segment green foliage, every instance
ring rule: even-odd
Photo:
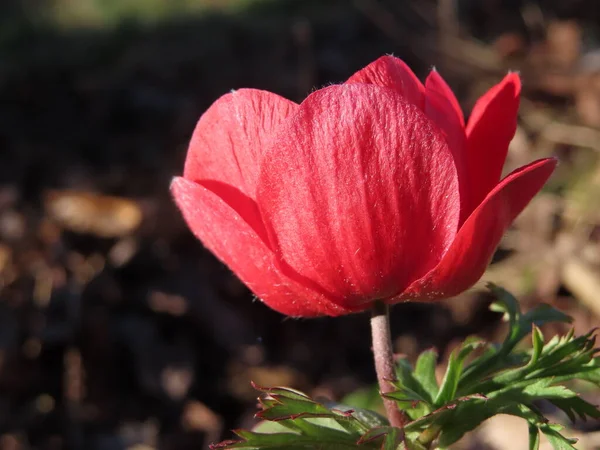
[[[546,305],[525,313],[521,312],[516,299],[506,291],[496,286],[489,286],[498,301],[491,306],[493,310],[503,313],[509,325],[508,333],[502,345],[493,345],[471,337],[451,354],[443,380],[439,385],[435,376],[437,353],[433,350],[423,351],[413,368],[406,359],[398,362],[396,391],[384,395],[398,402],[410,420],[403,431],[389,426],[386,419],[371,411],[338,404],[327,405],[316,402],[300,392],[285,388],[258,388],[263,394],[260,400],[262,409],[256,416],[264,421],[252,431],[235,431],[242,440],[224,442],[214,448],[235,449],[306,449],[310,448],[331,449],[384,449],[427,450],[434,444],[439,448],[447,448],[490,417],[501,413],[522,417],[529,425],[529,450],[539,449],[541,432],[556,450],[573,449],[574,440],[561,435],[561,425],[549,423],[535,405],[540,399],[551,402],[571,419],[600,418],[599,410],[563,384],[572,380],[584,380],[600,386],[600,358],[596,357],[593,332],[577,338],[571,330],[566,336],[552,338],[545,344],[540,326],[549,322],[570,322],[569,317]],[[373,399],[372,392],[364,391],[359,395],[349,396],[346,400],[364,406],[378,405]],[[518,350],[517,345],[531,332],[532,346],[527,350]]]
[[[359,448],[396,449],[400,443],[401,431],[388,426],[387,420],[373,412],[340,405],[326,406],[311,399],[301,392],[286,388],[265,388],[254,386],[264,394],[260,397],[261,411],[255,416],[264,420],[253,431],[239,430],[234,431],[242,439],[238,441],[227,441],[211,447],[217,449],[302,449],[325,448],[335,450],[342,450]]]
[[[562,337],[554,337],[544,346],[544,338],[539,326],[549,322],[569,322],[569,317],[547,306],[542,306],[526,313],[521,312],[515,299],[507,291],[495,286],[490,286],[499,301],[491,306],[493,310],[504,313],[509,325],[509,333],[501,346],[494,346],[470,339],[451,354],[443,381],[435,398],[419,399],[412,394],[425,388],[425,384],[407,386],[406,378],[400,378],[397,384],[398,391],[387,396],[400,401],[409,396],[415,401],[425,401],[428,413],[417,418],[406,427],[406,433],[422,433],[421,443],[435,437],[441,447],[446,447],[456,442],[467,432],[472,430],[492,416],[500,413],[516,415],[528,421],[530,432],[530,449],[539,446],[539,432],[544,433],[555,449],[572,448],[572,441],[562,436],[558,425],[550,425],[534,406],[537,401],[547,400],[563,411],[572,419],[600,418],[600,413],[596,407],[579,397],[576,393],[561,384],[573,380],[588,380],[600,386],[600,358],[595,357],[596,352],[593,332],[576,338],[572,331]],[[515,351],[517,345],[528,333],[532,333],[532,349],[525,351]],[[485,352],[466,365],[465,360],[478,348]],[[401,375],[419,372],[416,366],[414,372],[402,370]]]

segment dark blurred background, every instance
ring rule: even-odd
[[[251,425],[256,395],[250,385],[288,385],[325,398],[369,404],[374,392],[367,314],[334,319],[289,320],[254,301],[242,284],[191,236],[169,197],[170,178],[182,172],[187,143],[198,117],[216,98],[236,87],[264,88],[298,101],[315,88],[344,79],[382,54],[391,53],[404,59],[422,79],[434,65],[454,89],[468,114],[476,98],[511,69],[520,71],[525,86],[517,133],[511,147],[507,170],[550,154],[562,160],[556,175],[507,234],[486,277],[515,292],[526,309],[545,301],[571,314],[580,333],[600,324],[600,163],[600,3],[596,0],[355,0],[1,0],[0,17],[0,449],[105,450],[198,449],[231,436],[229,429]],[[481,283],[459,298],[437,305],[404,304],[393,309],[393,327],[396,350],[411,359],[424,348],[438,347],[441,366],[457,341],[472,333],[499,340],[503,329],[499,317],[487,311],[490,300]],[[526,426],[499,417],[468,438],[457,448],[480,449],[526,449]],[[568,425],[582,448],[600,448],[598,423]],[[600,403],[598,392],[584,391],[586,397]]]

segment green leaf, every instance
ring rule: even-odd
[[[398,387],[398,390],[388,393],[384,394],[385,397],[392,399],[398,402],[408,402],[410,403],[421,402],[429,404],[429,400],[418,393],[409,389],[405,387]]]
[[[553,322],[571,322],[572,318],[549,305],[544,304],[524,314],[521,313],[518,302],[514,296],[504,289],[492,284],[487,285],[498,301],[489,306],[492,311],[501,312],[505,314],[505,318],[509,322],[510,328],[509,334],[503,346],[511,347],[515,345],[530,332],[532,325],[540,326],[546,323]]]
[[[587,381],[597,386],[600,386],[600,358],[596,357],[584,366],[578,376],[579,379]]]
[[[353,440],[354,433],[350,433],[345,428],[341,426],[339,422],[331,418],[304,418],[304,420],[295,420],[294,423],[302,433],[302,435],[318,437],[324,441],[333,442],[343,442]]]
[[[387,419],[381,415],[368,409],[362,408],[358,408],[343,404],[344,403],[328,402],[324,405],[329,409],[335,411],[342,411],[351,412],[352,417],[356,419],[367,427],[372,428],[384,426],[388,426],[389,424]]]
[[[265,434],[242,430],[237,430],[236,433],[241,439],[240,441],[227,441],[211,446],[212,449],[245,449],[249,450],[262,449],[270,449],[277,450],[281,449],[304,450],[319,448],[325,448],[333,450],[341,450],[358,449],[356,443],[349,440],[345,442],[330,441],[320,436],[305,436],[292,433],[287,433]]]
[[[578,395],[566,387],[561,385],[552,385],[553,379],[544,378],[527,385],[525,385],[521,392],[524,397],[525,402],[540,399],[565,399],[575,397]]]
[[[252,382],[252,387],[257,390],[264,393],[268,394],[272,396],[280,396],[289,399],[304,401],[313,401],[307,395],[300,391],[296,390],[286,387],[262,387]]]
[[[563,427],[559,425],[553,424],[544,424],[539,428],[544,434],[552,446],[554,450],[578,450],[573,446],[577,441],[577,439],[571,439],[567,438],[560,433]]]
[[[483,397],[472,397],[469,401],[460,402],[442,421],[443,426],[438,441],[440,446],[447,447],[454,444],[464,436],[464,434],[473,430],[486,420],[495,415],[502,413],[506,405],[503,404],[502,400],[490,400]]]
[[[479,340],[467,340],[460,349],[452,352],[449,359],[448,366],[438,393],[433,403],[438,407],[452,401],[455,397],[462,372],[465,359],[471,352],[485,344]]]
[[[268,434],[281,433],[289,433],[291,430],[280,422],[262,420],[253,427],[251,431],[258,433]]]
[[[365,433],[357,443],[357,444],[361,446],[368,443],[373,444],[379,444],[382,450],[396,450],[401,446],[403,439],[403,434],[401,430],[397,428],[387,426],[389,427],[384,427],[374,428]]]
[[[480,416],[471,414],[474,411],[480,412],[480,410],[476,405],[487,405],[487,398],[481,395],[470,396],[456,399],[431,413],[409,423],[405,427],[405,431],[408,433],[420,431],[421,433],[431,427],[436,428],[436,433],[440,431],[445,432],[456,432],[458,429],[456,425],[466,424],[465,420],[472,419],[479,420]],[[465,431],[458,431],[457,440],[467,431],[469,431],[473,428],[469,428]],[[471,408],[475,404],[475,409]]]
[[[405,359],[400,359],[396,370],[397,380],[393,384],[397,390],[393,392],[385,394],[385,397],[393,399],[401,403],[400,407],[404,410],[409,417],[413,419],[429,413],[433,408],[431,397],[420,381],[416,378],[416,374],[413,370],[409,362]]]
[[[392,384],[400,389],[412,392],[415,397],[420,401],[423,401],[427,403],[432,403],[432,399],[425,388],[418,379],[416,372],[405,358],[401,358],[397,363],[397,368],[396,373],[398,380]]]
[[[574,320],[571,317],[547,304],[541,304],[541,305],[523,315],[521,319],[524,323],[534,324],[538,327],[546,323],[557,322],[570,323]]]
[[[227,441],[212,447],[227,449],[306,449],[319,448],[336,450],[357,449],[359,440],[372,429],[386,425],[387,421],[376,413],[366,410],[352,409],[342,404],[332,404],[326,405],[316,402],[301,392],[286,388],[264,388],[255,386],[262,394],[259,401],[263,409],[255,416],[264,419],[251,431],[237,429],[236,433],[241,439],[237,441]],[[367,443],[359,448],[363,449],[380,448],[383,444],[384,440],[380,443]],[[392,442],[392,438],[386,437],[384,442]]]
[[[518,302],[514,296],[504,289],[492,283],[487,283],[488,288],[497,300],[497,301],[490,305],[490,310],[505,314],[505,320],[509,322],[511,328],[515,326],[521,315],[520,308]]]
[[[477,391],[478,384],[487,376],[502,369],[506,369],[517,362],[526,355],[513,353],[516,345],[531,331],[533,326],[538,327],[545,323],[554,321],[565,322],[571,321],[570,317],[548,305],[542,305],[524,314],[521,313],[516,299],[504,289],[494,285],[490,285],[491,290],[498,300],[489,308],[495,311],[505,313],[510,324],[508,335],[500,347],[475,360],[465,369],[460,381],[464,389],[459,390],[459,395],[467,395]],[[558,339],[552,339],[544,349],[550,350],[557,346],[561,346],[564,342]],[[504,375],[518,380],[523,374],[519,372],[512,372]],[[536,367],[542,369],[541,365]]]
[[[485,354],[477,358],[464,369],[453,396],[468,396],[472,394],[482,394],[488,398],[484,401],[474,399],[457,405],[449,409],[442,408],[442,403],[447,403],[454,379],[462,367],[456,352],[451,355],[448,369],[435,403],[440,409],[414,423],[422,428],[432,423],[443,424],[438,443],[443,446],[451,445],[488,418],[499,413],[518,415],[528,421],[530,428],[530,447],[536,449],[539,445],[539,430],[552,436],[555,445],[570,446],[572,442],[560,435],[559,429],[548,426],[544,418],[532,404],[539,399],[549,400],[572,417],[598,417],[600,413],[595,407],[577,396],[575,392],[560,384],[571,379],[586,379],[596,383],[600,382],[600,360],[594,357],[594,341],[591,333],[576,338],[570,333],[561,338],[553,338],[545,346],[542,332],[538,326],[549,321],[569,322],[569,317],[547,306],[542,306],[525,314],[521,313],[513,296],[501,289],[494,286],[493,290],[500,300],[492,308],[497,311],[505,313],[510,325],[508,336],[500,347],[489,347]],[[533,347],[530,351],[516,349],[516,345],[532,330]]]
[[[540,444],[540,433],[539,429],[536,425],[532,424],[529,424],[529,450],[539,450]]]
[[[344,410],[330,409],[323,405],[314,401],[301,392],[285,388],[269,388],[255,387],[266,395],[258,399],[263,409],[255,415],[258,419],[273,421],[278,421],[293,431],[301,431],[305,433],[310,433],[314,431],[314,427],[328,424],[325,428],[338,428],[359,435],[370,427],[358,419],[353,415],[354,411],[349,408]],[[333,422],[324,421],[315,422],[308,419],[328,419]]]
[[[439,389],[435,374],[438,355],[438,352],[433,349],[422,352],[417,360],[414,372],[414,376],[428,395],[430,403],[433,403],[438,393]]]
[[[532,344],[533,348],[531,358],[528,366],[532,366],[536,364],[542,352],[544,344],[544,337],[540,328],[533,324],[532,339]]]
[[[556,398],[551,400],[553,404],[567,414],[571,421],[575,422],[578,416],[580,419],[585,421],[589,417],[596,419],[600,419],[600,412],[597,407],[578,396],[561,399]]]

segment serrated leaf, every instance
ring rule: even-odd
[[[290,429],[281,422],[277,422],[262,420],[253,427],[251,431],[258,433],[268,434],[283,433],[289,433]]]
[[[489,287],[492,293],[498,300],[490,306],[491,310],[504,313],[510,325],[509,334],[503,345],[500,353],[507,353],[522,339],[529,333],[533,325],[540,326],[546,323],[553,322],[571,322],[572,318],[565,314],[548,305],[544,304],[526,313],[521,313],[518,303],[514,296],[507,291],[497,286],[490,284]]]
[[[418,393],[404,387],[399,387],[398,390],[387,393],[383,395],[387,398],[392,399],[398,402],[410,402],[408,403],[422,402],[428,404],[429,400]]]
[[[295,420],[294,423],[302,433],[300,434],[309,437],[318,437],[324,441],[335,442],[340,442],[356,440],[361,435],[358,433],[353,433],[341,426],[339,422],[330,418],[303,418],[303,420]]]
[[[589,346],[594,344],[589,342],[590,335],[585,335],[574,338],[572,328],[567,335],[559,339],[558,344],[551,347],[547,347],[543,349],[542,354],[544,358],[544,362],[546,365],[550,365],[563,359],[568,356],[573,356],[577,352],[586,350]]]
[[[577,416],[582,420],[587,420],[587,417],[598,419],[600,419],[600,412],[597,407],[578,396],[564,399],[552,399],[551,402],[565,413],[569,417],[571,421],[576,422]]]
[[[548,342],[544,347],[544,352],[550,352],[557,346],[558,346],[561,341],[561,337],[557,335],[554,335]]]
[[[278,420],[293,419],[299,417],[328,415],[332,413],[324,406],[312,401],[297,400],[293,399],[288,399],[284,403],[279,396],[274,398],[262,399],[260,401],[264,409],[256,414],[258,418],[266,420]]]
[[[572,321],[571,317],[546,304],[543,304],[526,313],[522,314],[516,323],[511,328],[510,338],[505,344],[514,346],[524,338],[529,333],[533,326],[539,327],[547,323],[556,322],[561,322],[568,323]]]
[[[324,405],[331,410],[344,411],[351,412],[351,416],[363,424],[368,428],[372,428],[384,426],[388,426],[389,424],[386,418],[376,412],[363,408],[358,408],[341,403],[329,402]]]
[[[267,392],[266,397],[258,399],[264,409],[256,414],[257,418],[270,421],[279,421],[285,426],[291,429],[310,433],[310,430],[316,425],[321,426],[328,424],[327,420],[332,420],[331,425],[325,425],[329,428],[338,428],[350,433],[361,433],[366,431],[369,427],[353,416],[353,410],[349,409],[345,410],[330,409],[323,405],[312,400],[303,393],[283,388],[261,388],[261,392]],[[324,419],[317,423],[308,419]],[[294,419],[307,419],[302,422]]]
[[[553,424],[546,424],[539,427],[544,434],[552,446],[554,450],[578,450],[573,446],[577,441],[577,439],[571,439],[564,436],[560,433],[563,427],[559,425]]]
[[[531,358],[528,364],[530,367],[536,364],[542,352],[544,344],[544,337],[542,332],[539,327],[533,324],[532,339],[532,353]]]
[[[529,407],[523,405],[503,406],[503,400],[496,399],[484,402],[479,405],[473,405],[465,404],[466,407],[475,406],[476,409],[465,410],[463,414],[459,414],[450,422],[444,427],[444,431],[440,437],[438,442],[440,446],[448,447],[458,441],[465,433],[472,430],[481,423],[494,415],[503,413],[523,418],[531,425],[545,424],[545,420],[543,416]],[[532,438],[530,435],[530,444]]]
[[[438,393],[439,389],[435,374],[437,362],[438,354],[434,349],[429,349],[421,353],[416,363],[414,373],[415,378],[420,384],[425,392],[428,394],[430,403],[433,403]]]
[[[473,430],[482,423],[494,415],[502,413],[504,406],[501,401],[497,400],[473,399],[472,401],[464,402],[457,405],[456,409],[443,420],[443,427],[438,440],[439,445],[443,447],[447,447],[452,445],[462,438],[465,434]]]
[[[589,363],[585,364],[578,376],[579,379],[587,381],[596,385],[596,386],[600,386],[600,358],[597,357],[592,359]]]
[[[263,387],[251,382],[252,387],[257,391],[262,392],[271,396],[278,396],[284,398],[307,401],[312,401],[309,396],[302,392],[297,390],[286,387]]]
[[[412,421],[405,425],[405,431],[408,433],[422,431],[434,424],[441,426],[443,424],[444,426],[455,417],[458,417],[455,412],[460,408],[464,409],[469,404],[474,403],[487,404],[487,397],[480,395],[473,395],[456,399],[452,402],[441,407],[427,415]]]
[[[544,378],[525,386],[521,391],[523,395],[529,397],[523,403],[537,399],[564,399],[576,397],[576,393],[564,386],[560,385],[552,385],[553,379]]]
[[[449,359],[448,366],[438,393],[434,401],[434,405],[439,406],[443,405],[452,401],[455,397],[462,372],[465,360],[470,353],[484,344],[482,341],[472,341],[466,341],[460,349],[452,352]]]
[[[591,347],[592,343],[587,336],[582,336],[558,344],[548,351],[544,348],[540,357],[535,367],[532,367],[530,372],[527,376],[528,378],[543,377],[560,377],[568,375],[574,375],[581,371],[592,359],[593,354],[595,350]]]
[[[571,323],[573,319],[571,317],[547,304],[541,304],[536,308],[522,315],[521,320],[525,323],[529,323],[538,326],[538,327],[546,323],[554,322]]]
[[[432,410],[432,406],[423,399],[415,396],[414,392],[410,392],[400,388],[399,390],[384,394],[384,397],[394,400],[399,403],[399,408],[412,420],[428,414]]]
[[[397,381],[393,383],[397,388],[411,392],[421,401],[431,403],[432,401],[426,390],[416,377],[416,374],[410,364],[404,357],[397,361],[397,368],[396,373],[397,377]]]
[[[325,448],[333,450],[343,450],[358,449],[356,443],[350,440],[346,441],[329,441],[320,436],[313,437],[287,433],[265,434],[242,430],[235,431],[241,439],[240,441],[227,441],[211,446],[211,449],[244,449],[248,450],[265,449],[279,450],[280,449],[305,450],[317,448]]]
[[[413,419],[429,413],[433,409],[430,396],[425,389],[417,379],[412,367],[406,359],[399,359],[396,372],[397,376],[397,380],[392,383],[397,390],[386,394],[384,396],[403,403],[400,406],[411,419]]]

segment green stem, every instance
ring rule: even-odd
[[[382,302],[375,302],[372,309],[371,324],[373,349],[375,366],[381,394],[385,394],[394,391],[395,389],[392,383],[397,380],[396,375],[389,321],[389,306]],[[390,424],[395,427],[403,428],[407,421],[407,417],[399,408],[397,403],[393,400],[383,397],[383,401]]]

